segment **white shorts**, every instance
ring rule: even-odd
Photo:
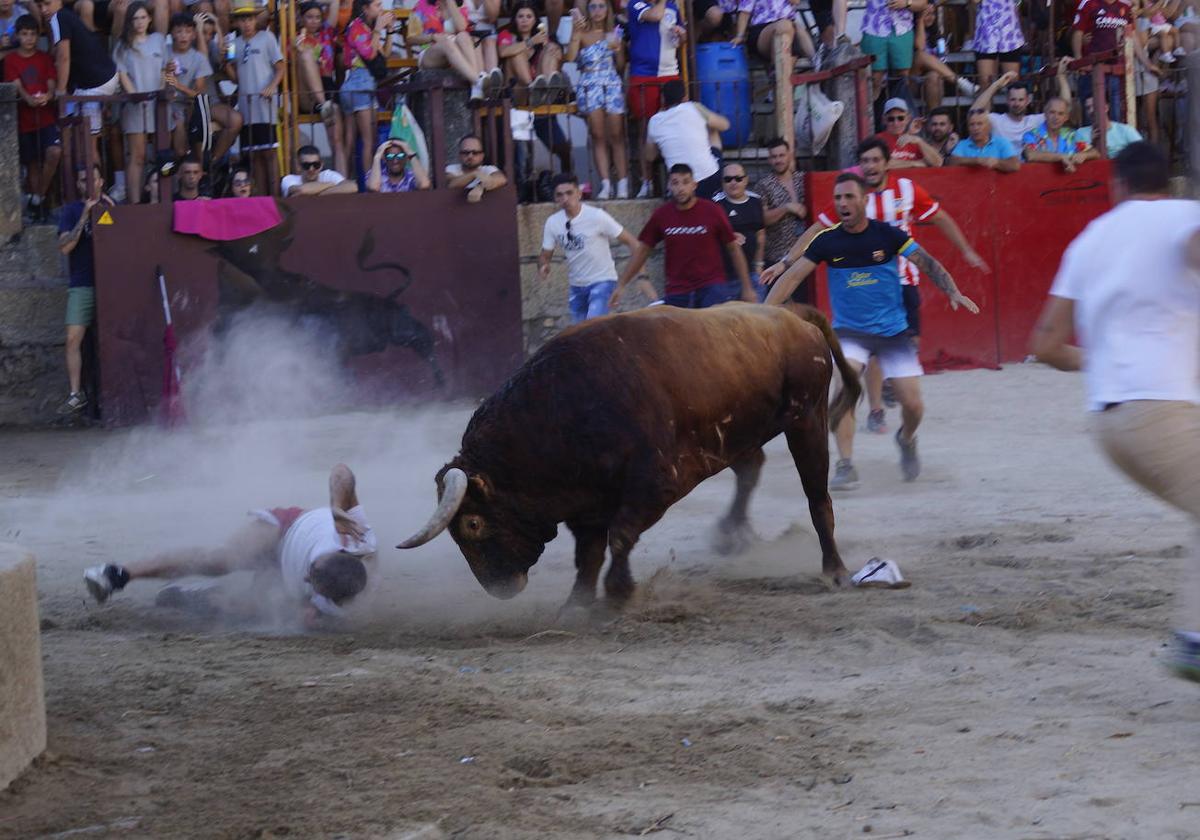
[[[846,358],[866,366],[871,356],[877,356],[883,378],[901,378],[922,376],[923,372],[915,345],[911,336],[904,334],[889,337],[881,336],[866,336],[860,334],[852,336],[839,336],[842,349]]]
[[[112,96],[121,92],[119,76],[115,74],[109,81],[95,88],[85,89],[77,89],[70,95],[77,96]],[[82,112],[87,117],[91,133],[100,134],[102,122],[101,120],[102,102],[87,102],[82,104]],[[81,103],[72,102],[67,104],[66,113],[73,114],[78,112]]]

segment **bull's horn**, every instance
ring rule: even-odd
[[[462,469],[452,468],[446,472],[443,481],[444,488],[439,504],[428,523],[414,535],[397,545],[398,550],[418,547],[428,542],[445,530],[457,512],[466,494],[468,486],[468,477]]]

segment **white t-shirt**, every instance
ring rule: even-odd
[[[1068,246],[1050,294],[1075,301],[1075,330],[1084,349],[1085,380],[1089,409],[1101,410],[1106,404],[1134,400],[1186,401],[1200,404],[1200,276],[1185,263],[1185,243],[1200,227],[1200,202],[1164,199],[1151,201],[1125,201],[1095,220]]]
[[[301,601],[310,601],[324,612],[335,614],[339,611],[338,607],[315,593],[306,579],[314,562],[323,557],[340,552],[344,552],[366,558],[377,553],[377,540],[360,504],[346,513],[366,531],[361,541],[340,534],[336,529],[331,508],[323,507],[307,511],[299,516],[284,534],[279,547],[280,567],[284,589],[289,596]],[[368,588],[373,578],[368,567]]]
[[[281,181],[281,195],[286,197],[291,188],[299,186],[303,184],[303,179],[301,175],[295,174],[290,174],[283,177]],[[333,170],[321,170],[318,176],[317,181],[324,184],[339,184],[345,180],[344,176]]]
[[[648,139],[655,143],[661,152],[668,169],[676,163],[684,163],[690,166],[697,181],[707,178],[718,170],[718,162],[712,153],[709,141],[709,131],[703,115],[692,102],[685,102],[651,116],[647,131]]]
[[[1027,114],[1019,120],[1014,120],[1006,114],[989,113],[989,119],[993,133],[1009,141],[1020,152],[1023,147],[1022,141],[1025,133],[1041,126],[1045,121],[1044,113]]]
[[[569,283],[574,286],[584,286],[603,281],[616,281],[617,273],[611,252],[610,241],[620,235],[623,228],[614,218],[602,209],[584,204],[576,217],[570,220],[571,228],[569,237],[566,229],[567,215],[565,210],[558,210],[545,221],[542,249],[549,251],[562,247],[567,260]]]
[[[446,165],[444,169],[446,175],[450,177],[456,177],[463,174],[463,169],[460,163]],[[479,175],[490,175],[500,171],[497,167],[493,165],[482,164],[477,170]]]

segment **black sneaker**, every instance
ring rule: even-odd
[[[889,408],[893,408],[897,406],[897,401],[895,396],[894,387],[891,379],[884,379],[882,386],[882,400],[885,406]]]
[[[56,413],[61,416],[65,416],[77,414],[81,412],[87,407],[88,399],[84,392],[81,391],[77,392],[72,392],[64,403],[60,405]]]
[[[112,564],[104,564],[90,567],[84,571],[85,583],[90,593],[98,603],[105,603],[113,592],[123,589],[129,580],[129,573],[120,566]]]
[[[902,441],[903,427],[896,432],[895,441],[900,450],[900,466],[903,477],[906,482],[911,482],[919,476],[921,468],[917,448],[917,440],[914,436],[907,444]]]
[[[877,434],[886,434],[888,430],[886,422],[886,414],[884,408],[876,411],[870,411],[867,418],[866,431]]]
[[[849,459],[839,459],[836,463],[834,476],[829,480],[828,487],[830,491],[848,491],[858,488],[859,478],[856,470]]]

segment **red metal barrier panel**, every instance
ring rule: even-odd
[[[440,190],[389,195],[350,195],[293,199],[280,204],[285,221],[261,234],[222,243],[173,232],[173,212],[170,206],[117,206],[94,226],[102,414],[106,424],[129,424],[147,420],[157,405],[162,388],[164,318],[154,268],[161,265],[170,291],[176,331],[183,349],[185,394],[188,358],[196,359],[215,334],[244,312],[265,310],[295,327],[330,336],[327,351],[350,370],[362,405],[379,405],[407,399],[487,394],[501,383],[522,361],[521,307],[514,191],[510,187],[473,206],[465,203],[459,191]]]
[[[917,168],[896,171],[924,187],[955,220],[967,239],[992,269],[984,273],[967,265],[956,248],[930,222],[916,225],[915,239],[949,269],[960,289],[982,307],[979,316],[951,310],[945,297],[927,281],[922,283],[922,359],[928,368],[987,367],[1024,358],[1029,333],[1043,303],[1064,249],[1089,221],[1109,208],[1108,185],[1109,163],[1096,160],[1069,176],[1056,166],[1027,163],[1018,173],[1002,174],[967,167]],[[809,212],[828,206],[837,172],[816,172],[808,175]],[[818,277],[818,303],[829,308],[823,268]]]
[[[1000,258],[994,264],[1002,290],[998,342],[1001,359],[1007,361],[1023,359],[1027,354],[1029,338],[1067,246],[1090,222],[1112,207],[1109,187],[1111,164],[1107,161],[1090,161],[1071,175],[1064,174],[1059,167],[1046,164],[1027,165],[1013,178],[996,177],[996,203],[1005,208],[997,234]]]

